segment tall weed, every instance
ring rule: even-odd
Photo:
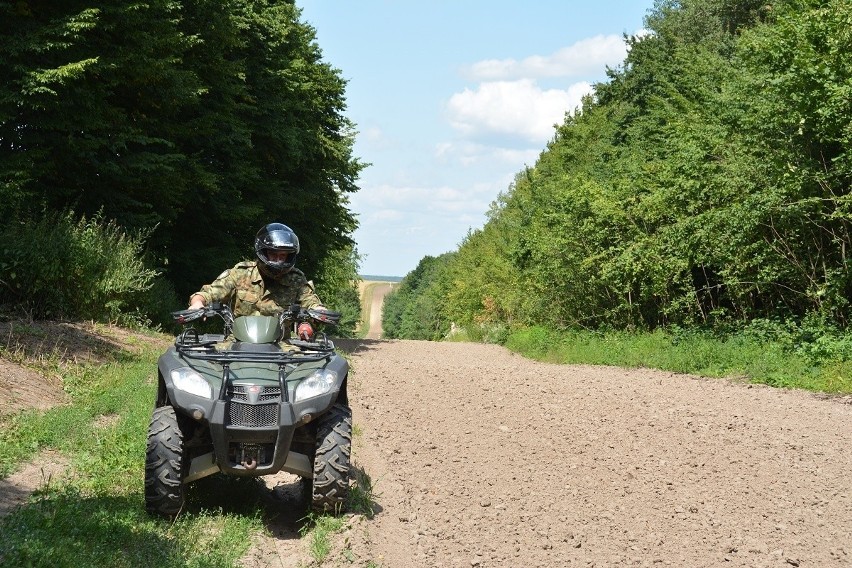
[[[0,302],[7,311],[21,312],[31,319],[88,319],[134,325],[150,325],[149,306],[152,302],[173,302],[174,294],[160,283],[157,300],[148,295],[157,281],[158,272],[145,264],[145,241],[149,232],[130,235],[117,225],[98,216],[88,219],[69,212],[48,214],[39,219],[7,224],[0,229]]]

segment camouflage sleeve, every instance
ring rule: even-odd
[[[313,284],[311,281],[307,281],[302,287],[299,293],[299,298],[298,303],[304,308],[313,308],[324,305],[314,290]]]
[[[208,306],[214,302],[230,303],[232,297],[236,286],[236,282],[232,275],[235,269],[229,269],[220,274],[212,283],[204,285],[201,290],[192,295],[199,295],[203,297],[206,305]]]

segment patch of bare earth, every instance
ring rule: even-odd
[[[35,322],[0,322],[0,422],[23,410],[32,409],[42,411],[70,402],[62,384],[62,373],[75,365],[104,363],[118,358],[124,353],[136,353],[146,345],[165,347],[170,341],[164,338],[136,333],[120,328],[89,323],[80,323],[39,321]],[[25,501],[32,492],[68,474],[68,461],[56,452],[46,450],[5,479],[0,480],[0,517],[6,514]],[[104,416],[97,421],[96,426],[105,427],[117,420],[116,416]]]
[[[497,566],[707,566],[775,567],[852,565],[852,405],[806,393],[644,370],[543,364],[529,361],[498,346],[407,341],[365,341],[354,354],[350,393],[354,421],[361,433],[353,449],[355,464],[373,478],[377,515],[371,520],[357,516],[335,541],[335,550],[323,566],[379,566],[386,568]]]
[[[12,322],[0,322],[0,417],[25,409],[45,410],[68,401],[62,386],[62,372],[71,367],[83,364],[99,364],[119,358],[125,353],[138,353],[146,345],[164,347],[171,341],[163,336],[145,335],[114,326],[108,326],[87,322],[16,321]]]
[[[25,503],[32,493],[48,485],[59,481],[69,474],[68,461],[59,452],[49,451],[42,451],[33,461],[23,465],[23,467],[5,479],[0,479],[0,517],[5,516],[19,506]]]

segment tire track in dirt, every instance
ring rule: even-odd
[[[562,366],[531,362],[498,346],[407,341],[366,341],[354,354],[350,391],[355,423],[362,433],[355,441],[355,464],[373,478],[377,515],[346,534],[346,546],[355,552],[356,562],[339,555],[325,563],[330,566],[367,566],[371,560],[383,568],[478,566],[731,566],[852,566],[852,406],[806,393],[652,371],[586,366]]]

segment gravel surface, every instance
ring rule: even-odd
[[[384,568],[472,566],[772,566],[852,566],[852,408],[846,399],[829,399],[810,394],[646,370],[534,363],[494,345],[405,341],[364,341],[355,352],[350,397],[359,434],[355,441],[354,464],[373,479],[377,515],[373,519],[355,518],[342,540],[350,552],[333,554],[325,565],[369,565],[369,560]]]

